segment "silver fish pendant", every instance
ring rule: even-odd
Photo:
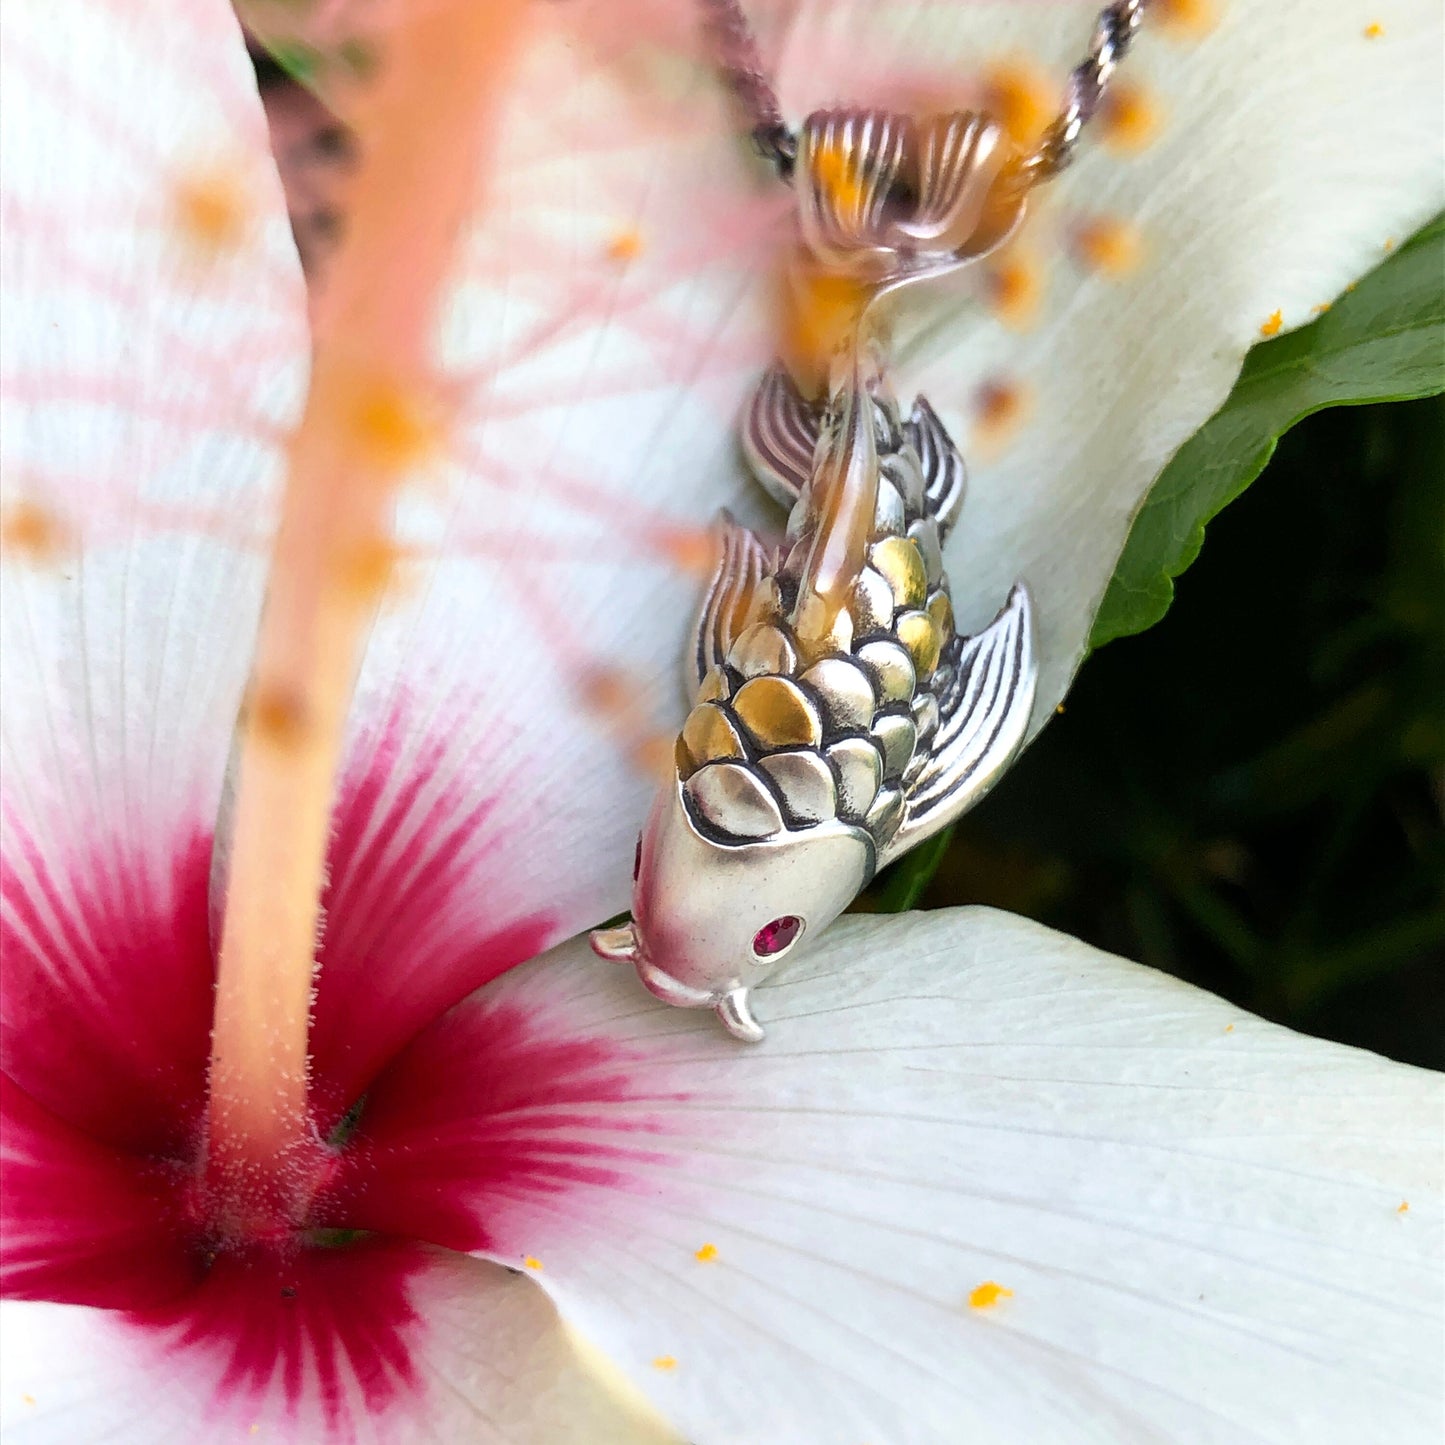
[[[761,1040],[748,995],[785,958],[819,936],[878,870],[961,815],[999,778],[1025,740],[1037,678],[1029,593],[1019,582],[992,624],[971,638],[957,633],[940,550],[965,496],[965,463],[927,401],[919,396],[905,418],[888,386],[875,306],[879,298],[917,280],[939,276],[990,250],[1011,232],[1022,212],[1022,194],[997,200],[1010,146],[992,122],[965,112],[919,121],[885,112],[849,110],[814,114],[800,132],[796,173],[801,265],[854,279],[866,299],[831,359],[826,389],[816,402],[806,398],[780,364],[765,375],[744,418],[742,450],[757,480],[790,511],[785,539],[775,548],[725,514],[719,520],[720,560],[703,602],[686,670],[693,704],[676,744],[674,775],[658,796],[639,842],[631,922],[591,935],[597,954],[634,964],[645,987],[669,1005],[713,1008],[735,1038]]]

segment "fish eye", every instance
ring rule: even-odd
[[[642,854],[642,836],[639,834],[636,845],[634,857],[634,863],[632,873],[632,878],[635,884],[639,877]]]
[[[755,935],[752,944],[753,954],[759,958],[775,958],[790,949],[803,932],[804,920],[796,915],[784,915],[769,921]]]

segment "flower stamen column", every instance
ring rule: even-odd
[[[240,725],[238,785],[226,864],[225,900],[210,1068],[205,1182],[221,1232],[252,1235],[261,1218],[301,1217],[310,1170],[298,1166],[316,1147],[307,1112],[307,1048],[312,979],[328,827],[343,732],[365,631],[386,581],[390,505],[407,463],[416,459],[437,390],[430,356],[439,300],[451,271],[460,225],[471,207],[504,74],[520,35],[522,0],[443,0],[406,10],[386,32],[379,74],[352,116],[363,163],[350,204],[349,236],[338,255],[317,313],[313,376],[303,416],[291,446],[286,487],[248,695]]]

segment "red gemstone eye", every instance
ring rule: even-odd
[[[785,915],[771,921],[756,933],[752,945],[754,954],[759,957],[770,957],[778,955],[790,947],[802,932],[804,920],[794,915]]]
[[[634,863],[632,875],[633,881],[636,882],[639,876],[642,856],[642,837],[639,835],[636,846],[634,858]]]

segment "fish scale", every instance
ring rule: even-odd
[[[754,837],[759,827],[807,828],[834,818],[862,825],[881,848],[901,821],[903,789],[922,766],[939,719],[938,695],[953,679],[949,659],[958,643],[942,560],[940,518],[931,509],[915,423],[901,420],[896,399],[876,375],[862,394],[876,449],[876,501],[867,538],[867,564],[859,570],[836,632],[846,634],[850,645],[818,652],[799,636],[794,614],[803,562],[814,539],[816,508],[810,486],[799,488],[776,573],[757,587],[742,630],[721,663],[705,673],[679,741],[678,764],[699,821],[720,837]],[[764,377],[752,415],[763,415],[770,401],[787,409],[798,466],[807,432],[825,434],[823,409],[809,406],[779,367]],[[775,495],[781,487],[777,457],[761,442],[749,448],[755,472]],[[961,470],[962,461],[929,411],[927,454]],[[727,765],[729,778],[692,780],[710,765]],[[807,450],[810,474],[822,442]],[[776,804],[776,818],[761,799],[765,794]]]

